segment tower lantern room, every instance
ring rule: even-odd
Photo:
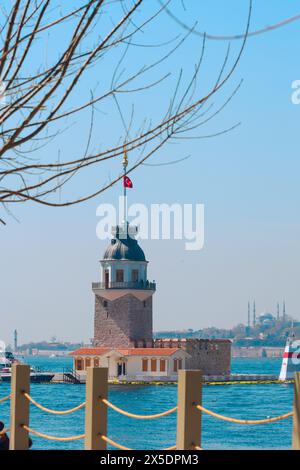
[[[141,288],[148,285],[147,274],[147,262],[143,251],[135,238],[138,232],[138,228],[127,223],[112,228],[112,238],[110,244],[107,248],[101,261],[102,273],[102,280],[105,288],[120,287],[118,288],[132,287]]]

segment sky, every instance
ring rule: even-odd
[[[300,321],[300,304],[298,283],[300,272],[299,176],[300,172],[299,153],[300,106],[292,103],[292,82],[300,78],[299,46],[300,21],[249,39],[238,66],[230,80],[213,101],[215,107],[220,106],[243,79],[242,86],[231,101],[215,119],[195,133],[204,136],[241,124],[232,131],[213,138],[183,140],[166,146],[149,161],[154,166],[141,166],[130,175],[135,187],[129,192],[129,203],[153,204],[158,203],[205,204],[205,243],[201,251],[186,251],[182,240],[143,240],[141,244],[149,261],[149,280],[155,279],[158,287],[154,297],[154,330],[201,328],[211,326],[228,328],[247,321],[247,302],[256,300],[257,312],[267,311],[276,312],[276,303],[286,301],[287,313]],[[84,204],[63,209],[49,208],[28,203],[13,208],[13,216],[6,217],[7,226],[0,228],[1,252],[0,291],[1,339],[12,343],[13,329],[18,329],[20,343],[49,339],[54,336],[63,341],[88,341],[93,335],[93,319],[94,299],[90,283],[100,280],[100,260],[108,242],[99,240],[96,235],[97,207],[104,203],[116,204],[123,188],[118,184],[100,196]],[[239,34],[246,29],[248,2],[235,0],[185,1],[186,11],[179,0],[174,2],[172,10],[191,25],[197,17],[197,30],[223,35]],[[201,52],[201,38],[192,34],[170,60],[160,66],[156,76],[172,70],[170,81],[163,82],[158,88],[135,97],[136,126],[146,116],[154,121],[164,114],[181,67],[187,81]],[[299,13],[296,1],[263,1],[254,0],[250,31],[256,30]],[[80,146],[84,147],[88,125],[87,115],[83,114],[69,130],[42,150],[43,158],[52,157],[60,147],[69,156],[75,155]],[[98,114],[93,137],[94,148],[107,146],[120,135],[123,128],[113,103],[108,103]],[[203,68],[196,93],[203,93],[216,77],[228,45],[228,41],[207,41]],[[66,197],[79,192],[86,195],[95,183],[102,184],[121,170],[120,162],[111,162],[95,169],[61,193]],[[165,13],[141,38],[142,43],[157,44],[169,37],[186,33]],[[162,52],[157,48],[136,47],[129,53],[127,67],[149,62]],[[125,118],[129,119],[133,97],[128,94],[120,98]],[[96,67],[87,80],[80,83],[84,90],[91,86],[90,79],[100,77],[101,69]],[[231,65],[239,50],[240,42],[232,40],[230,55]],[[190,157],[176,164],[158,165],[186,157]],[[110,69],[105,67],[104,80],[109,79]],[[72,98],[76,103],[81,97],[79,91]]]

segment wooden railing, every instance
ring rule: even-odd
[[[300,450],[300,373],[295,373],[294,394],[294,407],[292,411],[279,416],[259,420],[249,419],[239,419],[221,415],[202,406],[202,375],[201,371],[180,370],[178,374],[178,401],[176,406],[168,410],[151,415],[138,415],[119,408],[108,400],[108,368],[87,368],[86,389],[86,401],[71,409],[65,410],[52,410],[37,402],[30,394],[30,366],[13,364],[13,369],[10,396],[0,398],[0,404],[10,399],[11,405],[10,424],[8,429],[3,430],[0,434],[10,433],[10,450],[27,450],[29,443],[29,433],[45,439],[64,442],[84,439],[84,446],[86,450],[105,450],[108,444],[120,449],[133,450],[122,444],[113,441],[107,434],[107,411],[110,407],[117,412],[133,419],[149,420],[162,418],[173,413],[177,413],[177,433],[176,444],[163,450],[202,450],[201,443],[201,430],[202,412],[218,419],[244,425],[254,425],[271,423],[293,417],[293,430],[292,441],[293,449]],[[65,437],[51,436],[42,431],[30,428],[30,404],[45,412],[58,415],[70,414],[85,407],[85,428],[84,433]]]

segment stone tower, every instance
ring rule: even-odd
[[[111,243],[107,248],[101,261],[102,273],[102,281],[98,283],[93,283],[92,287],[95,295],[94,335],[93,346],[119,348],[153,347],[153,326],[152,297],[155,291],[156,287],[154,282],[149,282],[147,278],[147,262],[143,251],[136,240],[137,228],[126,223],[113,228]]]

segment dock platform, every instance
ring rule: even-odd
[[[238,385],[273,384],[294,383],[293,379],[283,382],[278,380],[278,375],[266,374],[232,374],[224,376],[203,376],[203,383],[206,385],[231,385],[240,384]],[[126,378],[120,377],[119,379],[111,377],[109,380],[109,384],[122,385],[139,385],[143,384],[148,385],[169,385],[171,384],[176,385],[178,381],[163,380],[160,378],[154,382],[152,378],[148,380],[142,380],[137,377],[130,377]],[[57,383],[86,384],[86,378],[85,374],[81,374],[79,379],[77,373],[73,380],[66,376],[65,371],[60,373],[55,373],[51,383]]]

